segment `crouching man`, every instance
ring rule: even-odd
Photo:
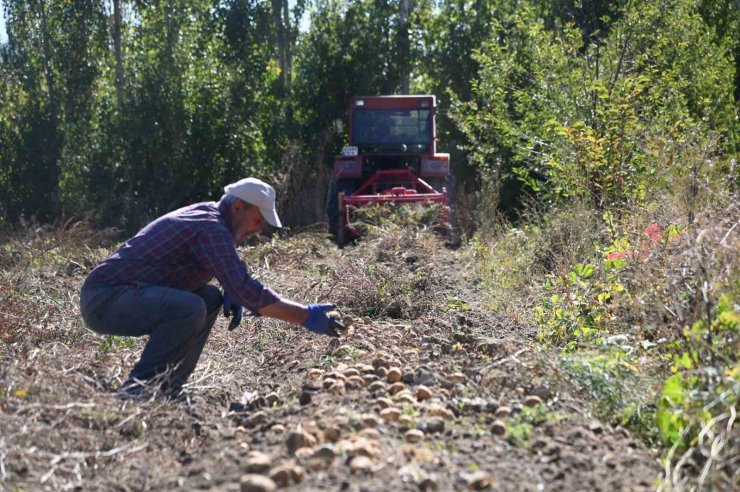
[[[98,334],[124,336],[149,336],[141,357],[119,389],[121,397],[139,396],[145,388],[153,388],[160,394],[173,398],[181,396],[182,388],[195,368],[222,305],[225,315],[233,315],[230,328],[236,327],[241,319],[243,305],[253,314],[266,316],[301,325],[316,333],[338,337],[333,320],[326,313],[334,307],[329,304],[304,305],[284,299],[252,277],[234,247],[252,235],[261,233],[266,222],[275,227],[282,227],[275,208],[275,191],[271,186],[256,178],[247,178],[225,187],[225,193],[219,202],[198,203],[179,209],[154,220],[90,273],[81,290],[81,313],[86,324]],[[216,287],[207,283],[215,277],[223,288],[224,294]]]

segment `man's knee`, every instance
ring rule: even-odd
[[[219,288],[209,284],[195,291],[194,294],[195,294],[202,299],[205,305],[207,315],[214,312],[216,310],[220,309],[223,303],[223,297]]]

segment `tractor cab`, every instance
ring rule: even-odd
[[[349,144],[343,148],[342,155],[336,156],[334,164],[334,180],[328,208],[331,229],[335,234],[340,245],[358,235],[350,220],[350,209],[368,204],[396,202],[409,203],[438,203],[446,207],[448,199],[445,183],[450,173],[449,154],[436,152],[436,98],[432,95],[405,95],[401,96],[372,96],[351,98],[349,110]]]

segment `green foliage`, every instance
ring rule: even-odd
[[[508,439],[513,445],[521,447],[527,446],[531,437],[532,430],[536,427],[548,421],[555,421],[560,419],[560,417],[549,412],[546,406],[542,405],[538,405],[534,407],[523,407],[520,412],[512,416],[507,423],[506,427]]]
[[[119,352],[122,350],[129,349],[135,347],[137,340],[135,337],[106,336],[105,336],[103,340],[100,344],[99,351],[104,354],[112,352]]]
[[[581,31],[571,24],[557,24],[549,30],[533,8],[522,8],[494,25],[494,37],[483,45],[477,57],[481,67],[471,100],[457,99],[452,116],[469,139],[471,155],[483,175],[499,177],[513,174],[544,199],[562,201],[585,199],[597,207],[643,201],[666,174],[656,167],[658,156],[678,154],[689,140],[719,134],[726,149],[734,148],[737,132],[737,108],[732,99],[733,71],[729,54],[716,40],[693,10],[693,1],[675,0],[669,7],[648,1],[627,3],[604,37],[585,45]]]
[[[609,306],[628,296],[613,264],[596,268],[591,264],[577,264],[570,273],[564,276],[551,276],[544,286],[544,296],[535,311],[536,320],[540,330],[539,338],[545,342],[563,345],[569,349],[575,348],[579,342],[592,340],[603,333],[612,314]]]
[[[665,380],[655,418],[663,441],[668,445],[683,448],[696,444],[700,431],[729,408],[735,408],[740,398],[740,363],[737,359],[740,330],[740,307],[734,294],[726,293],[721,296],[710,320],[700,319],[685,330],[683,343],[677,344],[672,358],[674,363],[671,369],[674,373]]]
[[[597,415],[611,423],[630,427],[637,431],[645,440],[652,441],[657,438],[653,423],[654,410],[653,401],[655,397],[651,389],[651,380],[638,365],[639,360],[636,353],[630,353],[610,345],[604,345],[597,353],[588,352],[564,354],[561,360],[561,365],[565,371],[576,384],[588,392],[594,402]]]

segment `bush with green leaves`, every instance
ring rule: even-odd
[[[733,100],[733,72],[731,52],[714,38],[713,31],[700,19],[691,0],[673,0],[667,5],[651,1],[631,2],[623,6],[608,33],[586,44],[579,28],[567,23],[548,28],[534,8],[525,6],[494,24],[492,36],[476,56],[481,66],[471,100],[458,100],[451,114],[468,138],[470,154],[484,176],[499,178],[515,174],[528,188],[546,200],[562,201],[585,200],[597,207],[642,202],[659,186],[670,184],[670,170],[681,167],[681,154],[687,146],[716,137],[726,151],[736,147],[738,131],[737,106]],[[667,169],[657,167],[661,156],[670,156]]]

